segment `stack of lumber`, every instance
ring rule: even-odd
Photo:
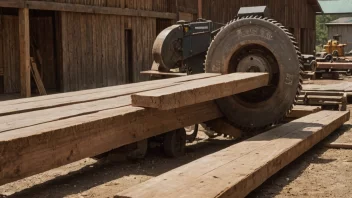
[[[204,198],[223,197],[234,197],[238,198],[247,196],[253,190],[274,174],[294,160],[330,134],[332,132],[349,120],[350,112],[326,111],[321,111],[281,126],[272,130],[212,154],[170,171],[166,173],[120,193],[116,197],[127,197],[132,198],[137,197],[151,198],[164,197],[172,198],[181,197],[200,197]]]
[[[328,62],[318,62],[317,68],[320,69],[333,69],[348,70],[352,69],[352,63],[348,62],[342,63],[344,62],[332,62],[334,63]]]
[[[304,117],[309,115],[320,111],[322,107],[314,106],[296,105],[287,117],[288,118],[295,119]]]
[[[0,103],[0,185],[55,168],[87,157],[91,157],[125,145],[173,130],[194,124],[220,118],[222,114],[212,100],[268,85],[268,74],[249,74],[232,74],[220,76],[219,74],[202,74],[162,80],[69,93],[8,101]],[[168,96],[168,104],[173,105],[174,110],[158,110],[132,106],[131,95],[142,92],[147,93],[152,90],[164,90],[172,89],[176,90],[175,98],[186,102],[179,103]]]
[[[347,93],[348,95],[352,95],[352,82],[342,82],[344,83],[330,84],[323,85],[315,84],[304,84],[303,87],[303,92],[309,92],[307,91],[316,92],[338,92]]]

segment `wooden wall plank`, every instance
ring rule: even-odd
[[[13,93],[20,92],[20,73],[19,68],[20,70],[19,55],[19,27],[18,22],[19,20],[17,16],[3,15],[1,25],[0,31],[2,35],[3,40],[2,44],[3,52],[3,56],[0,57],[2,59],[4,70],[4,93]]]
[[[123,9],[115,7],[108,7],[106,3],[105,3],[100,6],[88,5],[82,4],[81,1],[69,3],[68,2],[64,3],[52,2],[44,1],[40,1],[28,1],[24,4],[11,4],[11,5],[6,2],[0,1],[0,7],[5,7],[26,8],[39,10],[43,10],[60,11],[67,12],[90,13],[96,14],[113,15],[134,16],[149,17],[160,18],[175,19],[177,14],[165,12],[160,12],[148,11],[140,9],[136,9],[138,5],[143,5],[145,4],[139,2],[133,9]]]

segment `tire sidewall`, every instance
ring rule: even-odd
[[[263,127],[269,123],[275,121],[282,119],[291,108],[296,96],[299,84],[300,72],[299,66],[300,62],[297,55],[297,52],[286,32],[276,25],[264,19],[258,19],[240,19],[231,23],[222,30],[218,34],[211,45],[209,49],[205,65],[207,73],[218,73],[227,74],[230,60],[233,54],[242,47],[251,44],[258,44],[268,49],[275,57],[278,63],[280,73],[280,77],[278,87],[276,91],[271,98],[264,102],[250,107],[241,103],[233,97],[229,97],[217,100],[218,105],[228,119],[233,122],[243,127]]]

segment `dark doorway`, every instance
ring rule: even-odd
[[[56,60],[56,49],[55,20],[55,12],[51,11],[46,11],[32,10],[30,13],[30,29],[31,51],[31,56],[35,61],[38,67],[41,79],[43,82],[45,89],[50,92],[56,92],[59,90],[58,75],[57,76],[58,70]],[[32,84],[32,88],[36,88],[36,85]],[[32,80],[33,84],[35,82]]]

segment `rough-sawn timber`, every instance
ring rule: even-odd
[[[200,197],[204,198],[223,197],[244,197],[260,185],[271,176],[294,160],[330,134],[332,132],[349,120],[350,112],[322,111],[284,125],[213,154],[209,155],[152,179],[118,194],[116,197],[142,197],[146,198],[157,197],[166,197],[170,198],[177,197]]]
[[[136,107],[132,107],[130,94],[143,91],[171,86],[176,86],[181,83],[189,83],[204,78],[211,78],[220,74],[201,74],[160,81],[156,81],[78,92],[11,101],[0,103],[1,106],[8,109],[2,113],[8,115],[0,117],[0,185],[55,168],[87,157],[91,157],[128,144],[183,127],[223,117],[215,103],[211,101],[197,104],[169,111],[161,111]],[[16,114],[17,111],[24,112]]]
[[[0,115],[1,116],[45,109],[58,107],[81,103],[113,98],[121,96],[129,95],[135,93],[157,89],[173,86],[190,81],[218,76],[221,74],[209,73],[200,74],[176,78],[159,80],[116,86],[81,91],[58,94],[51,95],[45,96],[14,100],[9,101],[1,102]]]
[[[217,99],[248,91],[269,85],[269,74],[265,73],[234,73],[216,77],[190,82],[185,87],[184,85],[172,86],[161,89],[138,93],[132,95],[132,105],[136,106],[154,108],[162,110],[168,110],[182,107],[203,102]]]

